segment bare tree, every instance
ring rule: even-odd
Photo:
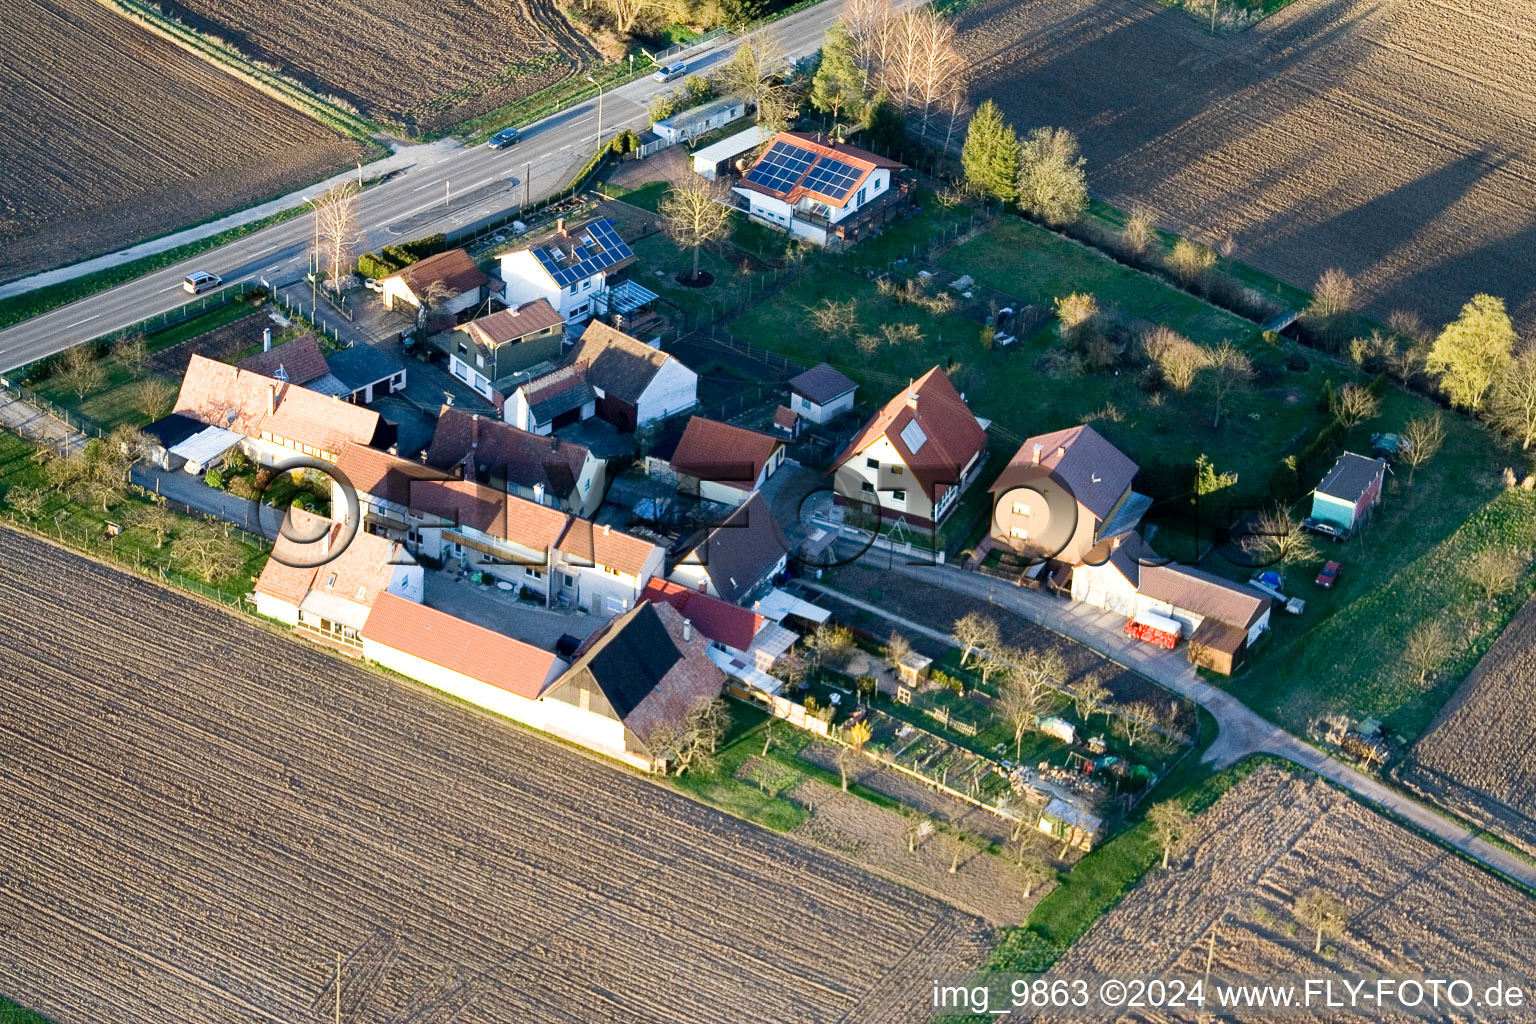
[[[1086,179],[1086,160],[1082,157],[1077,137],[1065,128],[1037,128],[1020,146],[1019,204],[1022,209],[1055,228],[1075,222],[1087,208],[1089,196]]]
[[[41,513],[48,500],[48,492],[43,488],[20,485],[11,485],[4,493],[5,502],[13,511],[27,519],[32,519]]]
[[[669,14],[679,10],[679,4],[672,0],[603,0],[604,9],[613,17],[615,27],[620,34],[629,34],[639,19],[650,13]]]
[[[163,549],[167,537],[176,525],[177,516],[168,506],[165,499],[159,496],[152,496],[147,503],[135,506],[129,517],[129,524],[144,531],[155,538],[155,549]]]
[[[58,380],[81,400],[88,394],[100,388],[105,383],[106,373],[99,360],[93,343],[82,343],[67,349],[60,358],[57,373]]]
[[[782,719],[773,716],[766,724],[763,731],[764,741],[761,753],[763,757],[767,755],[773,742],[782,739],[789,727]]]
[[[1410,467],[1410,485],[1418,468],[1428,462],[1440,451],[1445,439],[1445,429],[1443,415],[1437,411],[1431,414],[1409,421],[1401,434],[1404,445],[1402,457]]]
[[[178,390],[175,384],[163,377],[151,375],[134,384],[131,392],[133,407],[151,421],[159,419],[169,413],[178,395]]]
[[[967,852],[977,850],[982,846],[984,841],[973,833],[958,827],[952,827],[946,830],[951,846],[951,859],[948,872],[952,874],[957,873],[960,862]]]
[[[935,118],[947,109],[952,95],[957,89],[963,94],[963,76],[964,62],[955,47],[954,23],[927,5],[909,9],[899,17],[895,58],[890,67],[887,85],[895,98],[910,109],[923,135],[929,133]]]
[[[1315,886],[1296,899],[1294,910],[1297,920],[1315,933],[1314,954],[1320,953],[1324,936],[1337,937],[1342,935],[1347,923],[1347,908],[1339,899]]]
[[[1241,538],[1240,547],[1247,553],[1270,565],[1288,566],[1315,560],[1318,556],[1315,544],[1311,536],[1283,505],[1277,503],[1264,508],[1255,516],[1253,529]]]
[[[1469,558],[1465,570],[1469,579],[1483,592],[1484,599],[1491,603],[1513,591],[1521,575],[1530,562],[1529,553],[1514,547],[1502,546],[1483,547]]]
[[[1150,247],[1155,239],[1155,228],[1150,212],[1144,208],[1136,207],[1129,214],[1122,232],[1122,239],[1127,248],[1133,253],[1140,255]]]
[[[1075,709],[1085,725],[1093,715],[1101,709],[1112,694],[1098,674],[1094,673],[1079,681],[1074,688],[1072,697]]]
[[[229,524],[217,524],[193,521],[184,526],[172,542],[171,549],[172,557],[176,563],[204,582],[211,583],[232,577],[240,567],[239,547],[231,536]]]
[[[1448,656],[1451,640],[1449,629],[1441,619],[1431,618],[1419,622],[1406,636],[1403,648],[1404,661],[1412,671],[1416,672],[1418,684],[1422,687]]]
[[[887,58],[888,43],[896,18],[891,0],[849,0],[845,5],[842,19],[854,44],[855,60],[868,78],[873,79]]]
[[[1157,708],[1145,701],[1139,701],[1119,707],[1115,723],[1116,728],[1128,745],[1134,748],[1144,742],[1158,720]]]
[[[354,262],[354,249],[360,234],[356,219],[357,197],[361,189],[356,182],[349,180],[315,197],[313,201],[315,236],[319,247],[316,256],[316,269],[323,269],[330,287],[337,288],[340,280],[352,273]]]
[[[1214,408],[1213,427],[1219,426],[1224,406],[1227,401],[1250,384],[1254,375],[1251,360],[1229,340],[1225,339],[1218,347],[1208,351],[1202,377],[1213,401]]]
[[[1335,390],[1330,397],[1331,410],[1336,420],[1347,429],[1352,428],[1376,416],[1381,408],[1379,400],[1368,388],[1355,383],[1347,383]]]
[[[112,354],[115,359],[137,376],[143,373],[148,362],[149,354],[147,340],[142,331],[136,331],[117,342],[113,347]]]
[[[904,819],[904,835],[908,854],[915,854],[916,846],[934,832],[934,822],[926,815],[911,809],[905,809],[903,813]]]
[[[788,55],[776,34],[766,31],[761,31],[746,37],[716,74],[720,90],[724,94],[740,97],[755,107],[760,107],[764,98],[781,86],[779,82],[789,65]]]
[[[898,672],[901,664],[907,657],[913,653],[913,648],[909,640],[900,632],[893,630],[888,639],[885,652],[885,660],[892,670]]]
[[[1152,828],[1154,838],[1162,852],[1162,868],[1168,868],[1170,856],[1181,852],[1186,848],[1193,818],[1191,812],[1183,802],[1176,800],[1169,800],[1154,805],[1148,810],[1147,819]]]
[[[1339,267],[1326,269],[1320,276],[1315,286],[1312,300],[1307,309],[1308,316],[1319,319],[1328,319],[1353,310],[1355,306],[1355,281]]]
[[[1035,726],[1037,718],[1047,705],[1051,691],[1044,673],[1031,668],[1021,659],[1010,665],[1003,682],[999,703],[1004,718],[1013,729],[1016,749],[1015,758],[1020,759],[1023,733]]]
[[[1182,393],[1188,391],[1196,379],[1200,369],[1206,365],[1207,355],[1205,350],[1182,335],[1165,326],[1156,326],[1142,337],[1142,346],[1147,356],[1158,368],[1167,384],[1176,391]]]
[[[692,269],[689,280],[696,283],[700,278],[699,262],[703,247],[724,238],[730,230],[732,211],[722,200],[723,194],[715,183],[692,175],[689,180],[674,186],[661,201],[658,208],[666,236],[681,248],[692,251]]]
[[[815,327],[824,333],[836,336],[846,336],[857,324],[857,300],[852,298],[842,303],[829,298],[812,307],[807,307]]]
[[[952,628],[951,637],[962,650],[961,667],[966,667],[973,655],[997,648],[1000,642],[1000,633],[996,621],[977,611],[971,611],[956,620]]]
[[[1022,888],[1022,899],[1029,900],[1036,888],[1053,879],[1056,875],[1056,871],[1049,866],[1041,856],[1025,843],[1020,843],[1014,853],[1013,864],[1020,877]]]
[[[1536,344],[1529,344],[1517,355],[1495,382],[1489,402],[1489,417],[1491,423],[1521,445],[1522,450],[1529,450],[1536,439]]]
[[[845,730],[843,737],[847,745],[839,750],[837,761],[840,770],[842,791],[847,793],[850,771],[860,762],[864,745],[868,742],[872,732],[868,719],[854,723]]]
[[[730,715],[722,699],[703,697],[696,701],[680,719],[662,722],[652,729],[648,742],[654,755],[664,770],[680,776],[690,771],[706,774],[714,769],[713,754],[729,726]]]
[[[1184,286],[1189,287],[1199,281],[1216,262],[1216,254],[1211,250],[1188,239],[1179,238],[1167,258],[1168,268]]]

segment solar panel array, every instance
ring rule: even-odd
[[[809,190],[841,202],[863,176],[863,171],[851,165],[829,157],[822,157],[805,177],[804,187]]]
[[[552,246],[535,248],[534,253],[540,263],[561,287],[589,277],[632,257],[633,252],[616,231],[612,220],[605,218],[596,221],[576,233],[578,243],[572,247]],[[563,258],[556,258],[555,251],[561,252]]]
[[[840,204],[864,176],[864,170],[845,162],[780,140],[773,144],[747,175],[746,181],[782,195],[787,194],[798,185]]]

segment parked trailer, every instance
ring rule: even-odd
[[[1173,619],[1147,612],[1143,612],[1132,618],[1127,620],[1124,630],[1127,636],[1171,650],[1175,647],[1182,631],[1182,625]]]

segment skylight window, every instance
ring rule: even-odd
[[[927,438],[917,421],[913,419],[900,431],[900,437],[910,451],[914,453],[920,450]]]

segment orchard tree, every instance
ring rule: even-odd
[[[1402,457],[1410,467],[1410,485],[1418,468],[1428,462],[1440,451],[1445,439],[1444,415],[1437,411],[1431,414],[1411,420],[1404,428],[1401,435],[1404,445]]]
[[[1053,227],[1065,226],[1079,219],[1088,206],[1085,160],[1081,155],[1078,140],[1070,131],[1060,128],[1040,128],[1033,131],[1020,150],[1019,203],[1023,210]]]
[[[1439,375],[1439,382],[1455,406],[1474,411],[1483,409],[1489,393],[1509,365],[1516,335],[1502,299],[1486,294],[1478,294],[1465,304],[1458,318],[1443,329],[1436,339],[1425,362],[1426,372]]]
[[[673,187],[660,201],[658,209],[666,236],[681,248],[692,252],[692,270],[688,280],[696,282],[700,279],[699,265],[702,249],[710,243],[723,239],[730,229],[732,210],[723,202],[716,186],[705,179],[695,177]]]
[[[1154,805],[1148,810],[1147,819],[1152,827],[1154,838],[1161,850],[1162,868],[1167,869],[1171,856],[1185,850],[1188,840],[1193,816],[1183,801],[1169,800]]]
[[[1296,900],[1294,911],[1298,921],[1315,934],[1314,953],[1320,953],[1323,937],[1337,937],[1343,934],[1347,921],[1347,909],[1339,899],[1319,888],[1314,887],[1303,894]]]
[[[1007,204],[1016,201],[1019,196],[1020,166],[1020,145],[1015,130],[1004,121],[1001,111],[989,98],[981,104],[971,118],[961,158],[967,184],[973,190]]]
[[[1229,339],[1224,339],[1220,345],[1207,352],[1203,371],[1201,375],[1213,403],[1214,414],[1212,424],[1213,428],[1220,425],[1225,403],[1237,394],[1246,389],[1253,379],[1254,373],[1251,361]]]
[[[94,345],[90,343],[80,343],[66,350],[59,360],[56,374],[60,382],[78,398],[82,399],[88,394],[100,388],[105,383],[106,373],[97,356]]]
[[[951,637],[962,650],[961,667],[966,667],[974,655],[983,654],[998,647],[1000,643],[1000,633],[996,621],[978,611],[970,611],[957,620],[952,628]]]

